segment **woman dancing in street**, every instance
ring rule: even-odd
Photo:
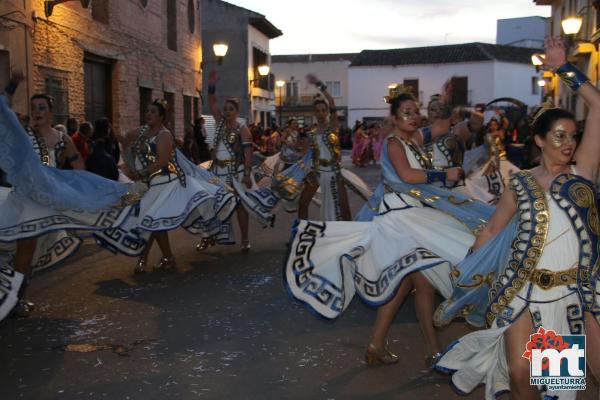
[[[106,230],[95,235],[100,243],[111,250],[118,251],[131,256],[141,255],[133,272],[138,273],[145,272],[148,258],[153,242],[157,242],[162,254],[159,263],[155,266],[155,270],[167,270],[176,268],[175,259],[170,246],[168,232],[181,226],[191,233],[207,237],[223,234],[229,236],[227,232],[223,232],[222,224],[228,220],[236,204],[233,194],[210,173],[189,161],[180,151],[176,150],[173,135],[164,125],[168,106],[164,100],[155,100],[148,108],[146,114],[146,125],[129,132],[121,139],[130,178],[135,181],[145,182],[149,187],[148,192],[143,196],[135,213],[130,214],[125,222],[118,228]]]
[[[12,260],[3,262],[0,279],[3,294],[0,298],[0,319],[4,318],[14,305],[14,315],[27,317],[33,309],[33,304],[26,300],[27,280],[34,271],[53,265],[69,256],[79,247],[80,239],[74,236],[67,236],[65,230],[97,230],[119,226],[131,210],[124,204],[136,202],[140,194],[141,187],[120,184],[81,170],[84,162],[76,151],[70,137],[57,133],[52,127],[52,99],[45,95],[35,95],[31,100],[33,130],[24,131],[15,115],[9,107],[5,96],[0,96],[0,166],[7,174],[7,180],[13,188],[3,191],[0,212],[2,219],[0,226],[0,241],[9,244],[16,242],[16,251]],[[8,94],[13,93],[20,79],[15,79],[7,89]],[[21,280],[25,280],[17,298],[11,289],[18,288]],[[68,163],[76,170],[59,170]]]
[[[398,361],[398,357],[389,351],[386,345],[387,332],[399,308],[411,291],[416,288],[416,309],[420,324],[425,336],[429,365],[441,350],[432,322],[434,307],[434,288],[447,297],[451,294],[450,266],[463,258],[474,238],[473,233],[493,212],[490,207],[433,185],[438,182],[458,181],[462,175],[461,168],[451,168],[445,171],[434,170],[425,154],[419,148],[421,137],[418,133],[418,104],[411,94],[400,92],[390,96],[390,111],[393,128],[383,146],[381,159],[383,182],[378,189],[379,202],[369,205],[376,209],[374,218],[366,222],[335,222],[301,221],[294,227],[290,251],[285,270],[286,283],[292,296],[323,317],[331,319],[338,317],[347,307],[356,292],[364,302],[379,307],[372,338],[365,355],[368,364],[390,364]]]
[[[315,85],[319,89],[326,100],[320,99],[315,100],[313,104],[314,112],[317,122],[316,126],[310,133],[310,149],[312,153],[312,161],[311,172],[305,177],[303,190],[300,195],[298,213],[298,219],[307,219],[309,206],[311,201],[319,188],[321,192],[321,202],[320,221],[330,221],[351,220],[351,214],[348,199],[348,195],[340,172],[341,152],[338,135],[339,125],[335,103],[333,98],[329,93],[326,86],[313,75],[307,75],[308,83]]]
[[[466,317],[467,321],[477,326],[487,325],[488,329],[469,334],[457,341],[438,362],[437,368],[453,374],[452,381],[460,391],[468,393],[483,382],[486,386],[486,400],[495,399],[497,394],[510,390],[511,398],[522,400],[539,399],[541,388],[530,385],[530,361],[523,357],[531,335],[543,327],[560,335],[586,334],[587,363],[595,376],[600,378],[600,296],[598,263],[599,219],[594,185],[600,164],[600,93],[583,73],[566,61],[565,49],[561,40],[547,39],[545,64],[556,72],[563,82],[582,97],[590,109],[581,143],[577,146],[577,125],[571,112],[557,108],[544,108],[539,111],[532,125],[535,143],[542,150],[541,165],[533,169],[517,173],[511,180],[510,189],[503,194],[489,223],[477,238],[473,247],[475,251],[453,270],[454,294],[436,311],[436,323],[442,325],[458,315]],[[577,391],[546,390],[544,399],[575,399]]]

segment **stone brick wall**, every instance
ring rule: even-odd
[[[45,18],[43,0],[32,0],[33,8],[38,14],[32,35],[33,92],[45,92],[45,81],[48,76],[62,81],[68,90],[68,114],[81,120],[85,119],[84,59],[86,53],[112,60],[112,113],[110,117],[116,129],[121,131],[135,128],[139,123],[140,109],[139,86],[152,88],[152,98],[162,98],[164,91],[174,94],[174,127],[176,135],[183,135],[183,95],[197,96],[202,84],[200,68],[201,54],[199,0],[175,0],[177,4],[177,52],[167,48],[167,0],[149,0],[144,8],[140,0],[93,0],[109,2],[109,24],[104,24],[93,19],[91,7],[84,10],[77,1],[55,6],[52,16]],[[190,31],[188,16],[189,1],[193,3],[193,10],[195,15],[194,32]]]

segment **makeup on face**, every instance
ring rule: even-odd
[[[559,124],[549,133],[548,138],[553,147],[558,149],[567,144],[572,143],[576,144],[576,139],[577,133],[575,132],[571,133],[567,132],[566,128],[561,124]]]
[[[400,112],[400,117],[403,121],[407,121],[415,119],[417,119],[419,115],[419,112],[412,109],[401,109]]]

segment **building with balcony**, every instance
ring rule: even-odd
[[[155,98],[165,98],[170,105],[168,126],[178,135],[183,135],[185,125],[200,113],[199,92],[201,88],[200,64],[201,60],[200,25],[200,0],[97,0],[89,2],[87,8],[82,7],[87,2],[69,1],[54,5],[50,16],[46,12],[53,1],[35,0],[7,0],[0,3],[0,86],[8,81],[11,71],[22,70],[28,78],[15,94],[14,107],[18,113],[29,115],[29,97],[37,93],[46,93],[55,98],[55,123],[64,123],[68,117],[92,121],[100,117],[110,117],[116,130],[129,130],[143,122],[146,106]]]
[[[347,53],[343,54],[285,55],[273,55],[272,60],[272,72],[280,86],[276,87],[276,102],[278,123],[283,124],[291,118],[296,119],[301,126],[309,126],[314,122],[313,109],[313,101],[319,92],[313,85],[308,85],[305,78],[307,74],[314,74],[328,86],[328,90],[334,98],[342,127],[346,127],[352,121],[348,121],[348,69],[356,53]]]
[[[567,40],[569,60],[581,70],[587,74],[591,81],[596,87],[600,87],[598,68],[599,68],[599,57],[598,46],[600,42],[600,0],[533,0],[539,6],[551,6],[551,16],[548,22],[548,33],[552,36],[565,36]],[[588,110],[576,93],[569,90],[552,71],[540,71],[541,76],[546,80],[545,92],[547,96],[552,99],[555,105],[569,109],[575,113],[577,120],[585,120]],[[562,27],[562,21],[571,17],[579,17],[581,22],[577,33],[566,35]]]
[[[453,89],[453,104],[471,106],[485,104],[494,99],[502,97],[513,97],[532,107],[540,103],[541,95],[536,71],[531,63],[531,56],[537,51],[534,49],[483,43],[469,43],[464,44],[383,50],[364,50],[353,59],[348,72],[349,92],[348,107],[349,121],[362,120],[366,122],[380,120],[389,115],[389,107],[382,98],[388,93],[389,85],[400,84],[410,87],[413,93],[425,107],[432,94],[439,93],[443,85],[448,79],[452,79]]]
[[[208,77],[208,72],[213,69],[217,71],[219,78],[217,94],[220,105],[228,98],[235,98],[239,100],[240,106],[240,116],[250,123],[257,123],[266,127],[272,123],[272,117],[275,110],[274,102],[275,98],[274,92],[275,82],[274,76],[270,72],[263,77],[259,72],[259,66],[270,65],[271,59],[269,48],[270,40],[281,36],[282,32],[271,23],[265,16],[250,10],[219,0],[202,0],[202,21],[203,63],[204,81],[205,87]],[[222,43],[228,46],[227,53],[220,64],[216,58],[212,48],[214,43]],[[205,103],[203,112],[209,114],[208,104]]]

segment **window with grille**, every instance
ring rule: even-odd
[[[165,125],[173,134],[173,135],[177,136],[175,132],[175,120],[174,109],[175,97],[174,93],[164,92],[164,98],[167,102],[167,108],[166,112]]]
[[[7,86],[10,81],[10,52],[6,50],[0,50],[0,87],[3,88]]]
[[[186,133],[189,128],[191,128],[192,124],[192,100],[191,96],[188,96],[184,95],[183,98],[183,118],[184,134]]]
[[[411,94],[418,100],[420,99],[419,92],[419,80],[417,79],[404,79],[403,82],[403,86],[410,91]]]
[[[177,51],[177,0],[167,0],[167,45],[170,50]]]
[[[47,76],[45,79],[45,93],[52,97],[54,102],[53,106],[54,124],[65,124],[69,116],[69,108],[68,89],[65,80],[59,77]]]
[[[190,33],[194,33],[195,29],[195,15],[194,0],[188,0],[188,7],[187,11],[188,15],[188,21],[190,32]]]
[[[531,78],[531,94],[535,95],[539,94],[539,88],[540,88],[538,84],[539,77],[535,77],[535,76]]]
[[[140,116],[140,125],[146,124],[146,114],[147,108],[152,102],[152,89],[144,87],[139,87],[139,94],[140,104],[139,108]]]
[[[453,77],[451,81],[452,89],[452,105],[469,105],[468,81],[468,77]]]
[[[334,97],[341,97],[341,86],[340,81],[328,81],[325,83],[328,88],[329,93]]]

